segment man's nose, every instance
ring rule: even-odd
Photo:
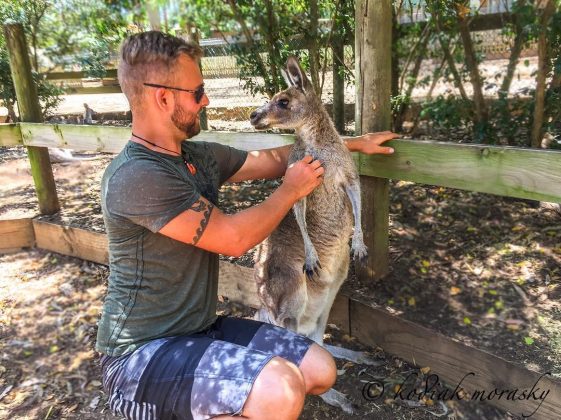
[[[208,97],[205,92],[201,101],[201,106],[203,107],[207,107],[209,105],[210,101]]]

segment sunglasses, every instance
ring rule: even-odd
[[[194,98],[196,103],[199,104],[203,97],[205,93],[204,86],[204,84],[202,84],[195,90],[186,89],[173,87],[162,85],[150,83],[142,83],[146,86],[158,88],[164,88],[166,89],[182,91],[192,93],[194,94]]]

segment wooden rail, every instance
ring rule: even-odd
[[[396,151],[393,156],[367,155],[355,155],[361,175],[402,180],[520,198],[554,202],[561,202],[561,151],[528,149],[479,145],[466,145],[429,141],[395,140],[389,143]],[[118,153],[130,138],[130,128],[122,127],[35,124],[31,123],[0,124],[0,146],[24,146],[58,147],[81,150]],[[293,142],[294,136],[262,133],[235,133],[210,131],[200,133],[195,139],[202,141],[214,141],[245,150],[253,150],[279,146]]]

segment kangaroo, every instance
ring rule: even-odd
[[[265,242],[260,246],[256,255],[255,277],[259,296],[262,306],[257,315],[257,319],[287,328],[309,337],[321,345],[331,307],[338,291],[347,276],[350,262],[349,239],[352,235],[351,250],[355,260],[364,260],[367,255],[367,248],[364,243],[361,225],[361,200],[360,181],[352,156],[338,134],[330,118],[295,57],[290,57],[287,62],[287,70],[282,73],[289,88],[277,94],[268,103],[254,111],[250,117],[251,124],[258,130],[273,127],[295,130],[296,138],[289,160],[289,165],[308,155],[320,160],[325,170],[323,183],[307,197],[299,201]],[[378,364],[361,353],[333,346],[324,346],[336,357],[352,360],[358,363]],[[332,389],[321,397],[327,402],[352,413],[352,405],[342,394]]]

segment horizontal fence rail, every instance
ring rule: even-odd
[[[394,179],[513,197],[561,203],[561,151],[475,145],[455,144],[431,141],[395,140],[387,143],[396,149],[394,155],[356,155],[355,159],[362,175]],[[130,127],[118,127],[20,123],[0,125],[0,146],[18,145],[69,148],[75,150],[118,153],[130,138]],[[198,134],[196,140],[217,142],[245,150],[253,150],[280,146],[294,142],[294,136],[262,133],[242,133],[209,131]]]
[[[561,152],[557,151],[481,145],[470,145],[428,141],[398,140],[387,143],[396,149],[394,156],[360,155],[360,174],[365,175],[402,180],[512,197],[554,202],[561,202]]]

